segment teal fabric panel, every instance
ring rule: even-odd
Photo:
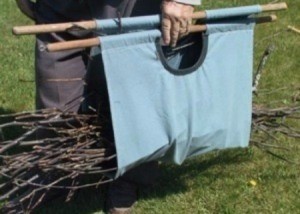
[[[153,15],[151,16],[132,17],[130,18],[122,18],[121,20],[115,19],[96,20],[96,26],[97,32],[101,33],[102,34],[108,34],[108,35],[112,34],[116,34],[122,32],[128,32],[140,30],[146,30],[158,28],[160,24],[160,16],[158,15]]]
[[[96,20],[96,29],[99,34],[106,35],[117,34],[126,32],[130,32],[140,30],[139,31],[152,29],[159,28],[161,19],[160,15],[151,15],[153,16],[148,16],[134,17],[128,18],[114,19]],[[207,10],[205,11],[207,16],[206,20],[211,20],[228,18],[251,15],[257,13],[262,13],[261,5],[254,5],[252,6],[248,6],[238,7],[219,9]]]
[[[154,160],[159,160],[181,164],[186,158],[205,153],[213,150],[248,146],[251,122],[251,107],[252,91],[251,93],[253,50],[253,31],[254,25],[249,18],[244,18],[237,21],[229,20],[219,23],[209,23],[207,33],[203,36],[203,40],[207,41],[207,52],[203,45],[202,61],[193,71],[181,74],[173,72],[167,69],[159,52],[157,42],[161,35],[160,30],[153,30],[117,35],[100,37],[101,47],[92,48],[92,57],[102,55],[108,88],[117,155],[118,167],[117,177],[123,174],[128,170],[142,163]],[[184,57],[178,56],[170,59],[169,64],[176,65]]]
[[[211,10],[207,10],[206,12],[208,21],[210,19],[218,19],[232,17],[242,16],[246,16],[262,12],[262,9],[260,5],[253,5],[251,6],[247,6],[231,8],[217,9]]]

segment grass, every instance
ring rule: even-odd
[[[156,185],[150,189],[141,193],[141,198],[137,204],[134,213],[222,213],[226,214],[241,213],[300,213],[300,172],[299,165],[289,164],[271,156],[254,147],[245,149],[236,149],[211,153],[185,162],[182,166],[162,165],[162,175]],[[290,104],[294,93],[293,88],[299,86],[300,76],[300,35],[292,32],[286,31],[287,25],[293,25],[300,28],[300,3],[296,0],[287,0],[290,10],[277,13],[279,19],[276,23],[257,26],[255,40],[255,65],[256,67],[264,50],[269,44],[273,44],[275,48],[265,68],[265,73],[262,78],[260,89],[270,89],[287,88],[271,94],[259,94],[253,101],[272,107]],[[1,27],[0,48],[0,113],[14,112],[33,109],[34,105],[34,37],[14,37],[11,33],[11,26],[31,24],[16,8],[15,1],[3,0],[0,3],[0,23]],[[87,190],[79,192],[76,198],[71,202],[66,204],[55,200],[36,213],[84,213],[102,213],[104,193],[100,190]],[[231,6],[269,3],[267,0],[224,0],[220,1],[212,0],[203,0],[203,8],[218,8]],[[278,135],[280,144],[290,147],[290,151],[279,151],[277,152],[300,163],[299,151],[300,146],[296,141]]]

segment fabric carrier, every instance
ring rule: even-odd
[[[166,161],[181,164],[186,158],[209,152],[213,150],[248,146],[251,124],[253,44],[253,32],[255,21],[249,15],[260,12],[259,7],[254,6],[231,10],[215,10],[207,11],[207,31],[203,33],[194,33],[181,40],[175,49],[160,46],[161,33],[158,29],[159,16],[153,16],[138,18],[127,18],[123,20],[124,25],[121,35],[117,21],[105,20],[99,22],[99,26],[105,26],[109,36],[100,36],[101,46],[93,48],[91,54],[93,58],[89,66],[90,73],[99,73],[94,77],[99,83],[97,87],[107,84],[115,144],[117,152],[118,171],[115,177],[120,176],[128,170],[142,163],[154,160]],[[100,34],[105,34],[105,30],[99,29]],[[104,76],[106,83],[102,85]]]

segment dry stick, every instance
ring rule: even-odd
[[[69,148],[64,148],[66,149],[61,149],[60,151],[53,153],[39,160],[39,161],[44,160],[46,160],[52,157],[56,157],[50,161],[53,163],[53,164],[60,160],[62,155],[64,155],[64,152],[67,152]],[[96,142],[98,141],[93,141],[91,142],[87,142],[89,143],[76,147],[79,148],[83,148],[87,146],[89,146],[95,143]],[[75,147],[74,150],[76,149]],[[48,163],[49,165],[49,162]]]
[[[281,146],[280,146],[269,144],[264,143],[253,140],[250,141],[250,142],[255,145],[259,147],[261,147],[270,148],[284,150],[289,151],[291,150],[285,147]]]
[[[61,177],[53,182],[49,184],[40,186],[39,188],[35,189],[30,193],[28,195],[23,197],[20,201],[22,203],[28,199],[33,199],[34,195],[39,192],[43,190],[47,190],[53,188],[54,185],[66,179],[71,178],[75,175],[75,173],[71,173],[71,174]],[[110,179],[103,181],[102,179],[100,180],[96,183],[90,184],[74,187],[69,187],[69,189],[73,189],[75,190],[79,189],[84,188],[95,186],[100,186],[98,185],[113,181]],[[42,200],[44,193],[36,203],[35,206],[39,204]],[[28,209],[30,209],[31,201],[27,208]],[[29,182],[27,181],[23,181],[27,183]],[[62,187],[65,189],[66,189],[66,187]],[[30,184],[33,185],[33,183]]]
[[[31,26],[17,26],[13,28],[13,33],[16,35],[37,34],[46,33],[60,32],[64,32],[72,30],[96,30],[97,25],[95,20],[91,21],[73,22],[70,23],[50,24],[37,25]],[[268,12],[273,11],[284,10],[288,8],[286,3],[284,1],[283,3],[272,4],[260,5],[262,12]],[[199,12],[195,12],[192,17],[194,19],[205,19],[207,16],[205,11],[201,11]]]
[[[41,140],[28,141],[24,141],[19,144],[19,146],[32,146],[45,144],[49,144],[57,142],[64,143],[62,142],[68,141],[73,139],[74,140],[77,138],[75,137],[66,137],[62,139],[60,138],[62,137],[59,137],[55,138],[48,138]]]
[[[1,154],[15,146],[17,146],[21,141],[25,139],[32,134],[35,133],[38,128],[35,128],[27,132],[19,138],[15,140],[10,144],[6,145],[2,147],[1,146],[0,153]]]
[[[292,31],[296,33],[300,34],[300,30],[292,26],[288,26],[288,30]]]
[[[8,199],[10,196],[14,194],[21,189],[26,187],[30,184],[27,183],[23,183],[15,187],[8,192],[4,195],[3,194],[0,198],[0,202],[1,201]],[[36,175],[31,178],[27,180],[29,181],[27,182],[32,182],[38,178],[40,176]]]
[[[31,121],[26,122],[16,121],[11,122],[1,125],[0,126],[1,129],[6,127],[17,126],[34,127],[45,125],[49,126],[50,125],[52,126],[57,124],[64,123],[76,122],[77,121],[81,122],[85,120],[90,120],[90,119],[95,117],[96,116],[84,115],[80,116],[78,115],[74,115],[74,116],[70,118],[66,118],[54,119],[52,118],[56,118],[59,115],[63,116],[64,118],[64,115],[61,115],[61,112],[57,112],[60,114],[54,114],[50,115],[52,116],[33,115],[40,118],[44,118],[44,120],[36,121],[31,122]],[[28,116],[27,113],[24,115],[16,114],[17,118],[20,119],[25,120],[29,120],[33,118],[33,116],[29,115]],[[1,142],[2,146],[3,144],[7,144],[9,143],[11,147],[12,145],[10,144],[14,144],[14,141],[9,141],[5,142]],[[49,120],[48,116],[51,118]],[[44,127],[40,127],[38,128],[42,128]],[[0,150],[1,152],[3,151],[1,150]],[[97,128],[96,126],[95,129]]]
[[[0,129],[7,128],[15,126],[33,126],[34,122],[20,122],[15,121],[8,123],[1,125],[0,124]]]
[[[292,164],[297,164],[299,165],[300,163],[298,162],[292,161],[280,155],[276,154],[268,149],[266,149],[266,146],[260,142],[254,141],[251,142],[255,143],[253,144],[262,150],[263,151],[277,158]],[[286,148],[273,147],[276,149],[282,149],[286,150]]]
[[[263,149],[262,150],[271,155],[277,158],[287,162],[291,164],[295,164],[299,165],[300,163],[298,162],[292,161],[280,155],[276,154],[269,150]]]
[[[105,158],[100,161],[102,161],[106,159],[110,159],[116,156],[114,154],[113,156]],[[104,172],[102,169],[102,174]],[[92,164],[93,165],[95,162],[92,163]],[[91,170],[93,170],[92,168]],[[32,163],[31,162],[31,164],[32,164]],[[56,168],[56,167],[55,166],[55,168]],[[111,170],[111,169],[110,168],[110,170]],[[14,172],[14,174],[15,174],[15,173]]]
[[[291,114],[296,113],[300,113],[300,106],[297,106],[293,107],[286,107],[271,109],[259,109],[255,107],[253,109],[253,116],[258,117],[268,116],[269,117],[280,117],[289,116]]]
[[[100,45],[100,40],[97,36],[96,38],[77,40],[65,42],[59,42],[46,45],[46,47],[47,51],[51,52],[67,50],[75,49],[86,48],[92,47]],[[271,22],[277,20],[277,18],[275,15],[256,17],[256,23],[259,24]],[[190,33],[203,32],[207,30],[207,26],[205,25],[192,25],[188,28]]]
[[[76,189],[82,189],[84,188],[96,186],[100,184],[100,181],[102,185],[103,184],[113,181],[113,179],[109,179],[102,181],[103,178],[101,178],[99,182],[89,184],[73,186],[69,186],[49,185],[45,185],[28,181],[28,180],[17,179],[17,181],[24,183],[27,183],[29,185],[42,188],[44,189],[46,188],[51,189],[67,189],[71,190]],[[70,175],[72,175],[72,173],[69,175],[65,177],[70,178]],[[61,181],[57,182],[58,183]],[[76,174],[75,172],[74,174]]]
[[[89,172],[94,173],[98,173],[98,174],[100,173],[104,173],[104,170],[98,171],[99,172],[93,171],[97,168],[93,169],[95,168],[90,168],[90,171]],[[98,162],[96,160],[91,163],[93,164],[91,165],[95,164],[95,161]],[[115,170],[115,168],[113,169],[109,169],[109,171],[114,170]],[[85,147],[86,145],[87,147],[86,143],[85,145],[81,145]],[[81,172],[79,173],[84,173],[85,175],[85,172]],[[94,142],[93,141],[92,144],[96,143]],[[37,203],[38,203],[41,201],[39,200]],[[103,160],[100,160],[101,163]],[[12,173],[15,174],[16,174],[16,172]],[[40,199],[42,200],[42,196]],[[91,142],[89,143],[87,144],[90,144]],[[99,183],[96,184],[99,185]],[[74,168],[73,171],[74,173]],[[31,162],[30,164],[32,164]],[[106,171],[108,171],[107,169]]]
[[[252,90],[256,95],[257,90],[260,80],[263,70],[270,55],[273,51],[274,50],[274,46],[273,45],[269,45],[265,50],[259,64],[256,74],[255,73],[254,78],[252,86],[253,86]]]
[[[36,114],[40,113],[44,116],[46,116],[47,111],[49,113],[53,112],[53,113],[57,112],[61,112],[61,111],[55,108],[50,108],[48,109],[44,109],[33,111],[27,111],[15,113],[10,114],[0,115],[0,118],[4,118],[13,117],[23,116],[32,114]]]
[[[40,186],[40,188],[35,189],[29,194],[21,199],[21,200],[19,201],[23,203],[26,200],[28,199],[36,193],[37,193],[42,190],[51,188],[51,186],[53,186],[58,183],[62,181],[72,177],[75,173],[71,173],[65,176],[61,177],[58,179],[48,184]]]
[[[40,158],[40,159],[33,161],[35,162],[29,163],[27,164],[33,165],[37,165],[39,162],[48,158],[50,158],[60,154],[61,153],[53,153],[55,154],[50,154]],[[21,167],[16,170],[18,171],[16,171],[11,175],[15,176],[19,173],[25,171],[27,168],[28,170],[28,165],[23,166],[25,165],[21,166],[19,166]]]
[[[1,186],[0,190],[1,189],[3,189],[10,185],[13,185],[14,179],[19,178],[21,178],[27,175],[27,176],[31,177],[29,176],[32,176],[32,174],[26,174],[26,172],[24,172],[18,175],[18,177],[14,177],[8,174],[5,173],[7,172],[0,171],[0,174],[3,178],[10,179],[2,185]]]

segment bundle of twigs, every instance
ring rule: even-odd
[[[300,105],[297,105],[293,107],[286,107],[270,109],[256,106],[253,107],[252,120],[252,129],[253,135],[255,132],[259,132],[263,134],[258,137],[252,136],[251,142],[255,145],[261,148],[272,147],[270,144],[266,144],[267,141],[270,140],[276,141],[277,139],[275,136],[276,133],[285,135],[285,136],[293,138],[300,138],[300,130],[296,128],[289,124],[292,120],[300,120]]]
[[[112,181],[105,175],[116,170],[115,152],[114,145],[100,136],[102,128],[98,118],[97,114],[82,114],[62,112],[56,109],[49,109],[33,112],[28,112],[3,116],[6,117],[11,117],[12,121],[4,124],[0,126],[1,130],[10,127],[21,127],[26,131],[15,139],[0,142],[1,173],[0,189],[2,193],[0,197],[0,201],[11,200],[4,208],[14,212],[19,209],[30,211],[45,200],[50,189],[60,189],[69,190],[69,199],[76,190],[89,187],[96,187],[100,185]],[[300,138],[300,131],[288,125],[289,119],[300,119],[300,106],[273,109],[263,108],[255,105],[253,108],[252,121],[253,132],[261,131],[268,138],[274,139],[274,133],[277,132],[293,138]],[[269,148],[270,145],[265,143],[267,139],[263,139],[252,138],[252,143],[261,148]],[[89,174],[98,175],[98,181],[85,183],[80,178],[85,175],[91,175]],[[51,133],[51,137],[47,138],[38,138],[46,135],[41,131]],[[34,134],[35,140],[29,139]]]
[[[73,194],[73,192],[79,189],[90,187],[95,187],[111,181],[106,175],[112,173],[116,170],[115,150],[112,144],[101,136],[101,132],[102,128],[99,122],[97,114],[82,114],[62,112],[56,109],[50,109],[33,112],[28,112],[3,116],[1,117],[11,117],[12,121],[4,124],[0,126],[1,130],[10,127],[21,127],[26,131],[14,140],[1,141],[0,146],[0,176],[1,174],[0,187],[1,192],[0,201],[11,200],[4,208],[8,212],[15,213],[19,210],[25,210],[29,211],[33,209],[45,199],[50,189],[58,189],[69,190],[69,199]],[[97,175],[98,180],[85,182],[81,178],[86,175]],[[46,138],[46,134],[51,136]]]
[[[281,149],[286,149],[286,147],[274,145],[269,143],[270,141],[274,142],[278,141],[275,134],[280,134],[284,135],[288,137],[297,139],[300,138],[300,130],[293,127],[292,122],[298,121],[300,117],[299,93],[300,87],[295,87],[296,95],[291,98],[293,105],[276,108],[271,109],[257,104],[253,104],[252,113],[252,128],[251,143],[256,146],[270,154],[276,157],[292,163],[294,162],[277,154],[272,151],[272,148]],[[273,52],[275,48],[272,44],[267,46],[262,56],[260,61],[256,72],[253,79],[253,95],[259,95],[259,84],[266,64],[272,52]],[[268,90],[267,93],[272,93],[272,90]]]

